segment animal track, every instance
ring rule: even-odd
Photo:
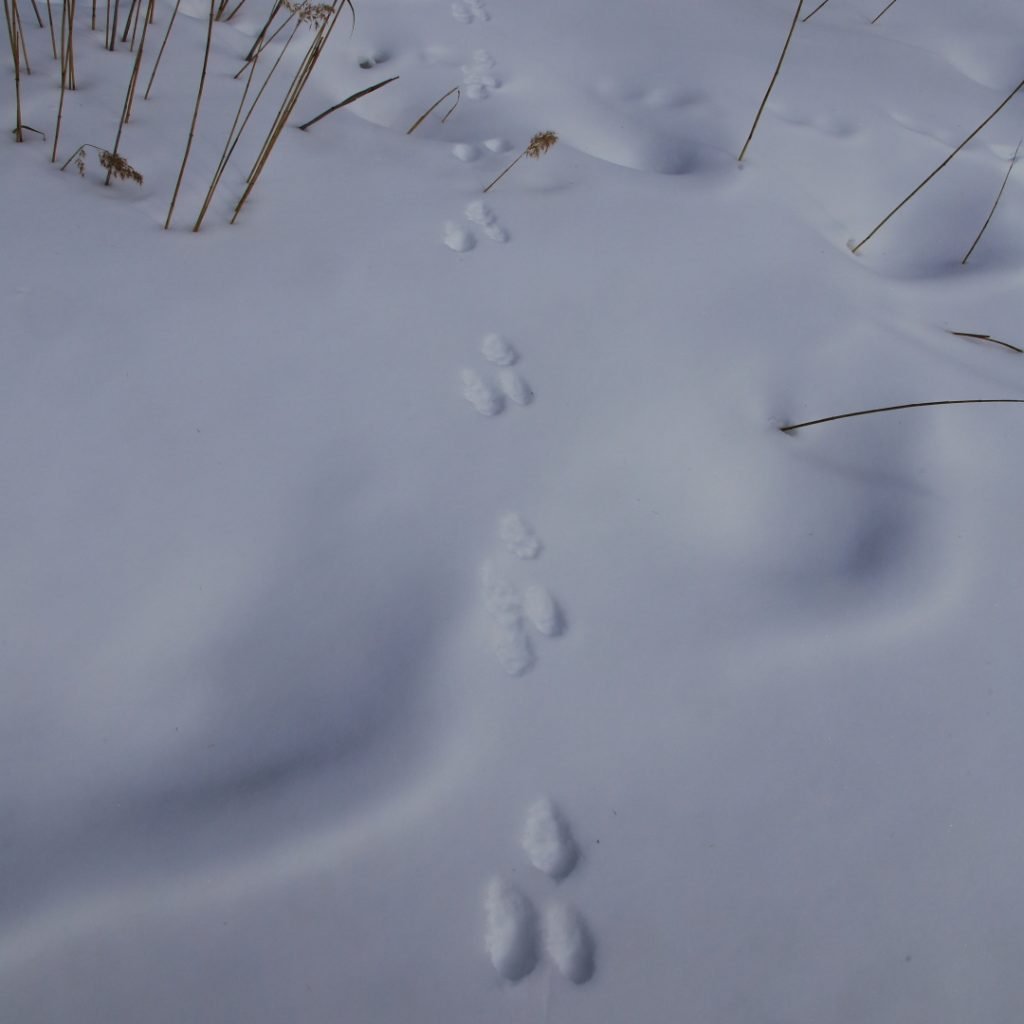
[[[548,798],[542,798],[530,806],[527,813],[522,838],[522,846],[533,866],[557,881],[567,878],[578,862],[579,851],[567,821]]]
[[[532,403],[534,396],[532,388],[518,371],[511,368],[513,364],[519,361],[519,354],[501,335],[489,334],[481,341],[480,352],[489,362],[499,367],[493,380],[472,369],[466,368],[461,371],[463,395],[481,415],[494,416],[504,411],[506,400],[523,407]]]
[[[594,974],[594,942],[587,923],[576,910],[567,904],[552,904],[545,913],[543,930],[545,950],[560,972],[569,980],[576,984],[586,983]]]
[[[499,414],[504,409],[504,400],[503,395],[473,370],[465,368],[462,372],[462,394],[482,416],[493,416]]]
[[[595,969],[595,940],[587,922],[575,908],[564,900],[555,900],[546,907],[541,925],[532,900],[519,889],[497,877],[487,885],[484,900],[485,922],[485,946],[496,971],[507,980],[517,982],[529,975],[538,963],[540,945],[561,974],[575,984],[583,984],[593,976]],[[522,844],[532,864],[555,881],[565,880],[579,861],[579,852],[568,823],[547,797],[531,805],[527,812]]]
[[[549,638],[556,638],[565,631],[565,617],[557,601],[545,587],[537,584],[527,585],[521,593],[493,561],[484,564],[481,574],[482,594],[485,607],[491,619],[493,651],[498,662],[509,675],[520,676],[534,666],[536,657],[528,627]],[[530,525],[517,513],[507,513],[499,519],[498,538],[509,553],[519,560],[535,560],[543,549],[543,543]]]
[[[559,636],[563,632],[564,622],[560,608],[553,597],[547,589],[538,585],[534,585],[527,588],[524,595],[523,609],[527,620],[542,634],[549,637]]]
[[[507,242],[509,238],[508,232],[498,221],[497,217],[491,208],[482,200],[476,200],[468,204],[464,212],[466,219],[480,227],[488,238],[494,241],[502,243]]]
[[[494,242],[503,243],[509,241],[509,233],[498,221],[497,217],[491,208],[480,199],[470,203],[465,209],[464,214],[467,221],[481,231],[485,237]],[[472,250],[476,243],[476,236],[473,229],[462,226],[453,221],[447,221],[442,230],[442,241],[449,248],[457,252],[466,252]]]
[[[540,553],[543,546],[539,538],[533,529],[522,517],[515,513],[509,513],[501,517],[498,530],[499,538],[510,553],[521,559],[535,559]]]
[[[463,85],[466,96],[472,99],[483,99],[489,96],[491,91],[499,87],[501,83],[492,72],[495,65],[494,57],[487,51],[482,49],[474,51],[469,63],[462,65]]]
[[[480,347],[481,354],[489,361],[499,366],[506,367],[513,365],[518,361],[518,353],[510,343],[502,336],[494,332],[485,336],[482,341]]]
[[[470,24],[475,21],[487,22],[491,16],[482,0],[458,0],[451,5],[452,17],[461,24]]]
[[[491,138],[478,145],[474,143],[460,143],[453,145],[452,150],[453,155],[464,162],[472,162],[482,157],[481,146],[492,153],[499,154],[507,152],[512,148],[510,143],[502,138]]]
[[[466,252],[472,250],[475,245],[475,237],[472,232],[451,221],[447,221],[444,226],[442,233],[442,241],[449,248],[457,252]]]
[[[500,975],[510,981],[518,981],[530,973],[538,961],[537,916],[532,903],[514,886],[497,878],[488,884],[485,895],[485,911],[486,921],[485,944],[492,963]]]

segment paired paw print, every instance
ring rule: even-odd
[[[494,380],[484,376],[472,369],[463,369],[461,373],[463,396],[479,414],[490,417],[496,416],[504,410],[507,400],[524,408],[533,401],[534,394],[529,385],[519,372],[512,368],[519,360],[519,355],[509,342],[498,334],[489,334],[481,341],[480,354],[490,363],[498,368]]]
[[[534,646],[528,627],[545,637],[556,638],[566,630],[565,616],[559,604],[546,587],[538,584],[528,585],[520,592],[493,560],[485,563],[481,575],[483,601],[492,623],[492,649],[499,664],[511,676],[521,676],[537,662]],[[533,529],[518,513],[508,513],[499,519],[498,530],[499,540],[509,553],[519,560],[534,560],[540,555],[544,545]]]
[[[575,984],[585,983],[593,976],[595,968],[595,945],[591,931],[582,915],[568,902],[557,898],[548,903],[542,916],[538,914],[532,901],[520,888],[500,878],[495,878],[487,886],[484,900],[485,922],[485,946],[495,970],[508,981],[517,982],[529,975],[537,965],[543,951],[562,975]],[[549,799],[543,797],[528,808],[523,831],[521,845],[531,865],[555,883],[561,883],[573,872],[580,860],[579,850],[566,819]]]
[[[461,24],[470,24],[476,21],[484,22],[489,21],[491,16],[483,0],[458,0],[451,5],[452,17]]]
[[[501,225],[492,209],[482,199],[469,203],[464,212],[465,219],[474,227],[467,228],[453,221],[446,222],[442,234],[442,241],[449,248],[457,252],[466,252],[475,248],[476,240],[475,227],[488,239],[502,244],[509,240],[508,231]]]

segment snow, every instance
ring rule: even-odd
[[[0,144],[5,196],[0,394],[1,563],[0,1020],[14,1024],[216,1021],[220,1024],[674,1020],[934,1024],[1014,1020],[1024,1000],[1019,874],[1024,855],[1021,655],[1020,406],[973,405],[888,412],[782,433],[790,423],[897,403],[1022,396],[1024,358],[951,331],[975,332],[1021,346],[1024,180],[1017,168],[971,261],[960,263],[989,212],[1023,129],[1020,95],[855,255],[849,250],[956,147],[1020,82],[1024,13],[1016,3],[900,0],[873,26],[884,0],[833,0],[798,29],[744,162],[736,163],[795,12],[789,0],[594,6],[579,0],[372,0],[342,18],[236,224],[228,221],[309,33],[296,37],[227,170],[200,233],[192,230],[245,84],[234,76],[272,5],[254,0],[216,27],[197,133],[171,231],[162,230],[193,114],[209,5],[183,0],[150,100],[137,99],[119,149],[145,180],[104,182],[92,149],[83,172],[57,170],[79,144],[112,145],[134,55],[105,49],[79,6],[75,91],[67,94],[57,164],[50,164],[60,73],[30,7],[20,5],[33,75],[21,75],[26,142]],[[174,4],[160,0],[141,69],[145,81]],[[484,190],[544,130],[559,142]],[[394,74],[400,79],[299,131],[323,109]],[[4,51],[0,107],[13,127],[13,74]]]

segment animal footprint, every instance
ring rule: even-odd
[[[480,414],[493,417],[503,411],[506,400],[523,407],[532,403],[534,396],[532,388],[518,371],[511,368],[519,359],[519,355],[509,342],[497,334],[487,334],[481,343],[480,352],[487,361],[501,368],[492,380],[471,369],[463,369],[462,374],[462,393]]]
[[[490,14],[482,0],[459,0],[451,5],[452,17],[461,24],[469,24],[475,21],[485,22],[490,20]]]
[[[534,530],[522,517],[515,513],[509,513],[501,517],[498,530],[499,538],[510,553],[521,559],[534,559],[539,555],[543,547],[542,543]]]
[[[556,601],[547,589],[537,584],[526,588],[523,605],[525,615],[530,624],[542,634],[549,637],[556,637],[562,633],[564,626],[564,620],[560,609]]]
[[[476,200],[468,204],[464,212],[466,219],[480,227],[486,237],[496,242],[503,243],[509,240],[508,232],[498,221],[497,217],[491,208],[482,200]]]
[[[462,66],[463,80],[463,85],[466,96],[472,99],[483,99],[490,95],[490,92],[500,86],[500,82],[493,73],[495,60],[487,50],[476,50],[473,54],[469,63]]]
[[[558,969],[566,978],[576,984],[583,984],[593,976],[595,965],[593,938],[585,921],[577,911],[568,904],[557,903],[548,907],[545,913],[543,929],[545,951]]]
[[[524,624],[522,603],[519,596],[507,579],[502,576],[491,563],[486,563],[481,575],[484,604],[492,620],[492,646],[496,658],[503,669],[511,676],[519,676],[529,670],[535,662],[535,655]]]
[[[490,362],[503,367],[514,365],[518,360],[518,354],[512,345],[502,336],[494,332],[485,336],[482,341],[480,347],[481,354]]]
[[[472,232],[449,220],[444,226],[442,233],[442,241],[449,248],[457,252],[467,252],[475,247],[475,238]]]
[[[537,916],[530,900],[512,885],[496,877],[487,886],[484,903],[486,923],[485,930],[485,944],[493,966],[501,976],[512,982],[519,981],[532,971],[538,961]]]
[[[521,843],[532,865],[557,881],[561,881],[571,873],[579,859],[579,850],[568,823],[549,798],[541,798],[528,808]]]
[[[565,631],[565,617],[557,601],[545,587],[536,584],[528,585],[521,593],[507,576],[494,562],[486,562],[481,573],[482,597],[492,625],[492,648],[499,663],[509,675],[520,676],[534,666],[536,657],[528,627],[549,638],[556,638]],[[544,545],[531,526],[516,513],[508,513],[499,520],[498,537],[508,552],[519,560],[537,559]]]
[[[504,396],[472,369],[463,369],[462,374],[462,394],[471,403],[478,413],[485,416],[495,416],[502,412],[504,405]]]
[[[530,898],[519,889],[497,877],[489,883],[485,893],[485,947],[495,968],[501,976],[511,981],[520,981],[532,972],[538,961],[540,945],[558,971],[574,984],[583,984],[593,976],[595,969],[595,941],[589,926],[581,914],[565,900],[554,900],[546,907],[541,925]],[[568,877],[578,863],[579,851],[567,821],[548,798],[542,798],[529,806],[521,843],[531,864],[558,883]]]

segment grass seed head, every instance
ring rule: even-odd
[[[131,180],[142,186],[144,177],[122,156],[105,150],[100,153],[99,159],[101,166],[119,180]],[[76,163],[79,169],[82,174],[82,166]]]
[[[526,155],[531,158],[537,159],[553,147],[558,140],[557,134],[553,131],[544,131],[536,134],[531,138],[530,142],[525,151]]]

